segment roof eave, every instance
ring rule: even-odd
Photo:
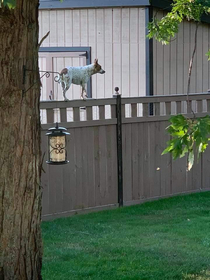
[[[40,3],[39,9],[66,9],[87,8],[98,8],[119,7],[124,7],[145,6],[149,6],[151,1],[147,0],[102,0],[104,1],[98,0],[66,0],[62,2],[58,1],[60,0],[55,1],[45,0],[41,0]]]

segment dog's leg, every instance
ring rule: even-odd
[[[66,86],[65,90],[63,92],[64,100],[66,101],[70,101],[66,96],[66,92],[69,88],[69,86]]]
[[[87,93],[85,87],[86,86],[82,86],[82,88],[81,99],[84,99],[84,93],[85,91],[85,96],[87,99]]]
[[[63,92],[65,88],[65,83],[63,82],[61,82],[62,90]]]
[[[69,101],[70,100],[66,97],[66,93],[69,88],[70,88],[71,84],[71,79],[69,78],[68,77],[66,83],[63,82],[62,84],[63,92],[63,96],[65,101]]]
[[[80,96],[81,99],[84,99],[83,92],[84,90],[82,86],[82,92]]]
[[[85,92],[85,97],[87,98],[88,97],[86,89],[84,90]]]
[[[64,100],[67,101],[69,100],[66,98],[66,92],[68,89],[65,83],[66,82],[62,82],[61,84],[63,93]]]

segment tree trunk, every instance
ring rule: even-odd
[[[41,170],[40,165],[41,161],[40,138],[40,117],[39,109],[40,87],[38,68],[38,0],[17,0],[15,9],[0,8],[0,247],[0,280],[26,280],[41,279],[42,247],[40,226],[41,218],[41,197],[40,176]],[[25,78],[23,68],[24,64],[27,69],[34,70],[26,73]]]

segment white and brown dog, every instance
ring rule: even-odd
[[[95,59],[93,64],[88,65],[81,67],[72,67],[64,68],[61,72],[59,76],[59,80],[58,80],[62,87],[63,95],[65,101],[66,101],[70,100],[66,98],[66,91],[70,88],[71,84],[81,85],[82,89],[81,98],[84,98],[84,91],[86,93],[85,85],[89,80],[91,76],[98,73],[102,74],[106,73],[98,63],[98,59]],[[88,94],[85,94],[86,98]]]

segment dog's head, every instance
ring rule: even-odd
[[[94,65],[96,73],[104,74],[106,72],[102,69],[101,65],[98,64],[98,59],[95,59],[94,61]]]

